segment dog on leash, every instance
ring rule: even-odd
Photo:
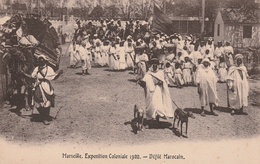
[[[144,111],[141,107],[140,109],[136,104],[134,107],[134,117],[132,127],[135,134],[137,134],[138,131],[143,131],[144,129],[144,124],[143,126],[144,120]]]
[[[188,124],[188,118],[190,117],[194,119],[195,119],[195,117],[191,111],[187,112],[187,113],[182,110],[183,109],[177,108],[174,113],[173,128],[174,130],[175,128],[175,123],[176,119],[178,119],[177,128],[179,127],[179,123],[181,123],[181,130],[180,135],[182,135],[183,137],[182,131],[182,127],[183,123],[186,123],[186,136],[184,137],[189,137],[187,136]]]

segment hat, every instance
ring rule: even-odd
[[[210,60],[208,58],[204,58],[202,61],[202,63],[207,62],[209,62],[210,64]]]
[[[236,59],[240,58],[243,59],[243,55],[241,54],[236,54],[235,56],[235,60]]]
[[[209,37],[208,41],[213,41],[213,38],[211,37]]]
[[[156,64],[159,65],[159,60],[156,58],[152,58],[150,61],[151,66],[152,64]]]
[[[186,36],[186,39],[189,41],[193,40],[192,39],[190,36]]]
[[[38,55],[37,58],[39,60],[41,58],[45,60],[46,61],[48,61],[47,57],[45,55],[41,54],[42,55]]]

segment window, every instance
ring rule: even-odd
[[[217,36],[220,36],[220,24],[218,24],[217,29]]]
[[[252,26],[243,26],[243,38],[252,38]]]

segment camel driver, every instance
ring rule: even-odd
[[[54,105],[54,90],[50,82],[51,80],[55,80],[63,73],[62,69],[56,72],[55,73],[51,66],[46,65],[48,64],[48,60],[44,55],[40,55],[38,58],[38,65],[33,71],[31,75],[31,76],[26,74],[23,72],[28,77],[36,79],[36,81],[34,85],[34,100],[36,107],[40,114],[43,122],[45,125],[49,125],[51,120],[50,113],[50,108],[55,106]]]
[[[247,116],[247,113],[243,111],[243,107],[248,105],[249,86],[247,78],[248,78],[247,70],[243,63],[243,55],[241,54],[237,54],[235,57],[235,65],[231,66],[229,69],[227,78],[228,92],[228,102],[229,106],[232,110],[231,114],[233,115],[236,113],[246,114]]]
[[[167,118],[173,118],[174,114],[174,112],[170,95],[168,86],[165,80],[163,70],[158,70],[159,60],[157,59],[151,59],[150,64],[151,65],[148,71],[145,75],[142,81],[145,82],[145,89],[146,109],[146,119],[156,119],[159,123],[159,117],[166,119]]]

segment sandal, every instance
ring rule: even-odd
[[[233,109],[231,112],[231,115],[234,115],[235,113],[235,111]]]

